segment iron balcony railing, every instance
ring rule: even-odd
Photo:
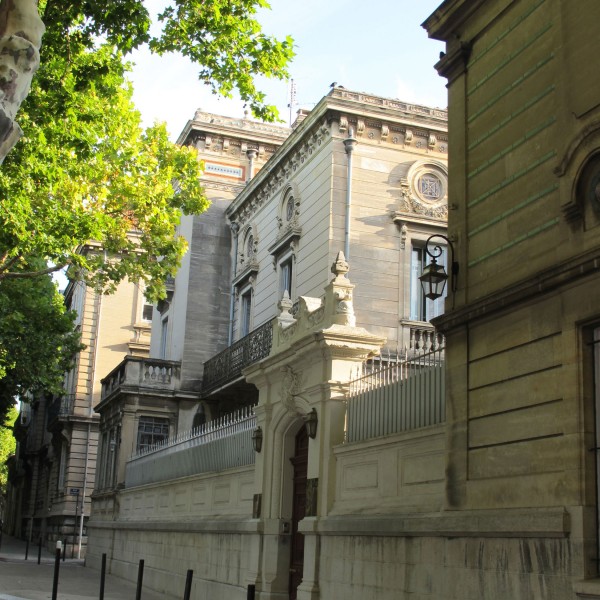
[[[268,356],[271,350],[273,330],[273,319],[265,323],[221,352],[204,363],[202,393],[206,394],[240,377],[244,368]]]
[[[55,419],[64,418],[73,415],[75,400],[75,394],[66,394],[54,398],[48,406],[48,424],[52,423]]]

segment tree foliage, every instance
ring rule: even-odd
[[[4,419],[0,419],[0,496],[4,495],[6,491],[7,478],[8,474],[8,468],[6,464],[7,459],[15,452],[16,444],[12,429],[18,415],[17,408],[11,405]]]
[[[255,88],[254,75],[286,76],[285,65],[292,55],[292,40],[278,41],[262,33],[254,15],[258,7],[268,6],[264,0],[173,0],[159,17],[164,27],[158,36],[149,35],[150,19],[142,0],[111,0],[105,3],[82,0],[41,0],[40,8],[46,27],[41,54],[41,64],[30,93],[18,116],[25,136],[9,156],[0,173],[0,280],[31,275],[17,267],[33,257],[42,257],[51,264],[44,271],[56,270],[71,264],[71,275],[81,277],[110,292],[124,276],[145,281],[148,298],[157,299],[164,295],[164,278],[174,273],[186,248],[186,241],[173,235],[180,213],[199,213],[208,205],[199,184],[200,169],[194,151],[169,144],[164,126],[157,126],[141,132],[139,115],[131,104],[131,91],[125,83],[124,53],[147,42],[155,52],[180,52],[198,63],[201,78],[212,86],[214,91],[228,95],[235,87],[260,117],[274,118],[275,108],[263,104],[264,96]],[[81,252],[90,239],[101,252]]]
[[[66,30],[47,22],[41,65],[18,117],[25,135],[7,158],[0,172],[0,279],[29,277],[33,272],[23,270],[22,264],[32,264],[31,258],[42,258],[54,265],[40,271],[70,266],[74,274],[109,292],[124,277],[145,280],[148,297],[157,298],[164,294],[164,278],[175,271],[186,248],[186,240],[173,235],[181,213],[198,213],[206,208],[207,202],[199,183],[200,167],[194,150],[169,143],[165,127],[160,125],[141,131],[139,114],[133,107],[130,88],[125,83],[125,67],[121,52],[109,43],[88,47],[88,41],[80,29]],[[81,252],[89,241],[94,241],[100,252]]]
[[[23,279],[5,279],[0,286],[0,423],[17,396],[24,398],[26,393],[36,394],[43,391],[56,392],[61,389],[62,377],[71,366],[74,355],[81,349],[78,333],[73,330],[73,314],[66,311],[63,298],[48,275]],[[27,265],[23,268],[37,269],[36,265]]]
[[[142,0],[40,0],[39,9],[46,27],[40,57],[40,67],[33,80],[31,91],[19,110],[18,119],[24,135],[0,168],[0,417],[15,395],[30,391],[58,389],[61,377],[78,345],[71,321],[46,274],[68,265],[70,276],[83,279],[98,290],[111,292],[122,279],[143,280],[148,299],[156,300],[164,296],[166,276],[174,274],[186,249],[186,241],[175,234],[181,213],[197,214],[209,205],[200,184],[201,167],[194,149],[177,147],[168,140],[166,129],[161,124],[142,131],[126,79],[125,53],[145,43],[156,52],[180,52],[198,63],[200,77],[216,92],[228,95],[236,88],[258,116],[273,119],[275,112],[254,85],[254,75],[286,77],[285,65],[292,55],[292,40],[280,42],[262,33],[254,17],[257,8],[267,6],[264,0],[172,0],[160,17],[163,28],[157,36],[150,35],[150,18]]]
[[[125,53],[146,43],[157,54],[176,52],[190,58],[199,68],[198,77],[216,93],[229,96],[235,89],[257,117],[270,121],[278,118],[277,107],[265,104],[265,95],[258,90],[254,80],[256,75],[284,79],[289,76],[287,65],[294,55],[292,38],[288,36],[281,41],[264,33],[255,17],[258,9],[270,8],[267,0],[167,0],[165,10],[159,15],[160,31],[156,36],[150,33],[151,20],[143,0],[108,0],[102,3],[91,0],[40,0],[44,21],[64,31],[70,31],[74,22],[79,24],[78,33],[80,41],[91,48],[100,36]]]

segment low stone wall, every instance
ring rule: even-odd
[[[120,495],[119,521],[191,521],[201,517],[250,517],[252,513],[254,465],[223,472],[197,475],[154,484],[124,489]]]
[[[320,597],[330,600],[369,598],[380,600],[413,599],[459,600],[479,598],[489,600],[528,599],[563,600],[575,597],[569,577],[571,569],[571,560],[568,540],[546,538],[512,539],[421,537],[363,536],[327,537],[321,540],[320,569],[328,575],[320,581]]]
[[[144,587],[180,598],[183,593],[187,569],[194,569],[194,597],[227,600],[246,597],[247,558],[251,555],[251,534],[256,533],[256,523],[251,521],[252,511],[254,466],[213,473],[196,475],[166,482],[124,489],[116,494],[102,494],[94,498],[93,515],[88,527],[90,541],[87,564],[94,568],[100,568],[102,554],[107,553],[107,572],[135,582],[139,560],[144,559]]]
[[[398,512],[428,512],[441,510],[444,500],[445,454],[445,425],[437,425],[408,432],[336,447],[334,451],[336,458],[336,490],[335,503],[330,515]]]
[[[138,561],[144,559],[144,588],[165,594],[165,598],[182,598],[184,589],[187,570],[194,570],[192,597],[216,600],[242,600],[246,598],[248,563],[252,554],[252,525],[246,521],[227,520],[203,521],[197,524],[155,523],[97,523],[91,525],[90,536],[93,541],[86,563],[93,568],[100,569],[102,552],[107,553],[107,572],[133,582],[137,579]]]

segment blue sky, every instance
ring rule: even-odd
[[[421,104],[445,108],[447,104],[445,80],[439,77],[433,67],[444,47],[440,42],[428,39],[426,32],[420,25],[440,4],[440,0],[312,0],[271,0],[272,11],[264,11],[259,17],[265,31],[278,36],[293,35],[297,54],[289,69],[296,84],[297,108],[312,108],[329,90],[329,85],[334,81],[349,89]],[[165,121],[174,140],[197,109],[230,116],[243,116],[243,104],[238,100],[219,99],[197,81],[195,68],[185,59],[176,56],[157,58],[144,51],[134,55],[132,59],[136,64],[131,76],[134,86],[134,100],[147,126],[156,120]],[[260,88],[267,93],[268,102],[277,105],[283,118],[288,121],[289,83],[262,80]],[[165,0],[146,0],[151,11],[158,10]]]

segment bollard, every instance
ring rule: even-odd
[[[27,562],[28,558],[29,548],[30,541],[28,538],[26,541],[25,559]]]
[[[38,543],[38,555],[37,564],[40,565],[41,563],[42,544],[42,536],[40,535]]]
[[[61,553],[62,549],[62,543],[60,540],[56,542],[55,560],[54,571],[53,587],[52,592],[52,600],[57,600],[58,584],[60,564]]]
[[[0,547],[1,549],[2,541],[2,526],[0,522]]]
[[[247,588],[247,600],[255,600],[255,586],[254,584],[250,584]]]
[[[62,543],[62,559],[64,563],[65,561],[66,555],[67,539],[65,538]]]
[[[191,588],[193,574],[193,570],[188,570],[187,572],[184,596],[183,600],[190,600]]]
[[[144,561],[142,558],[139,562],[138,576],[136,594],[136,600],[141,600],[141,594],[143,578],[144,565]]]
[[[99,600],[104,600],[105,574],[106,576],[106,557],[107,557],[106,553],[102,554],[101,570],[100,581],[100,585]]]

